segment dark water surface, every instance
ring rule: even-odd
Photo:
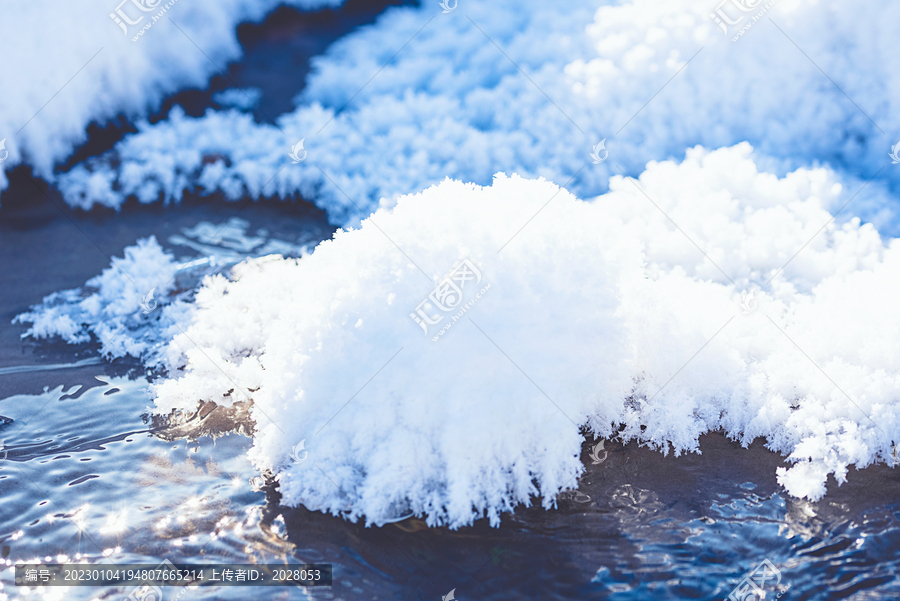
[[[248,480],[257,475],[245,457],[251,440],[239,433],[223,433],[214,413],[177,429],[153,428],[144,411],[151,401],[145,379],[113,374],[116,370],[97,366],[82,369],[81,383],[33,394],[16,394],[0,401],[0,412],[16,421],[3,429],[6,458],[0,465],[0,552],[5,560],[75,561],[96,563],[179,562],[267,563],[322,562],[334,564],[334,585],[329,589],[195,589],[182,599],[436,599],[454,588],[459,599],[725,599],[745,574],[767,559],[781,572],[779,586],[769,586],[769,599],[781,592],[784,599],[900,599],[898,548],[900,544],[900,482],[895,471],[884,467],[850,473],[850,481],[817,504],[785,499],[773,479],[781,459],[758,444],[746,451],[715,433],[702,439],[703,455],[665,458],[651,450],[608,442],[594,465],[585,446],[586,471],[577,491],[563,495],[556,511],[523,507],[494,530],[484,522],[456,531],[428,527],[416,518],[373,529],[307,510],[281,507],[271,484],[256,492]],[[128,595],[127,589],[46,589],[64,596],[25,595],[21,598],[116,599]],[[2,572],[3,593],[15,593],[8,569]]]
[[[483,521],[458,531],[429,527],[415,518],[373,529],[300,508],[284,508],[271,481],[260,490],[249,481],[258,475],[246,458],[248,424],[216,410],[175,425],[148,417],[152,397],[144,370],[135,362],[98,363],[96,348],[19,339],[25,328],[9,321],[50,292],[79,286],[109,265],[109,257],[151,234],[179,257],[191,258],[195,250],[172,239],[203,221],[221,225],[238,216],[248,232],[300,246],[326,238],[334,231],[321,212],[302,200],[228,203],[218,198],[189,198],[177,207],[129,205],[120,213],[100,209],[87,214],[64,208],[57,192],[18,168],[0,210],[0,414],[13,420],[0,428],[0,558],[7,567],[20,561],[113,563],[172,562],[284,563],[325,562],[334,564],[334,586],[316,589],[228,588],[187,590],[179,599],[392,599],[436,601],[452,590],[460,600],[557,599],[725,599],[766,559],[773,570],[762,586],[767,599],[900,599],[900,472],[883,466],[850,472],[847,485],[829,482],[829,494],[817,504],[786,498],[774,478],[783,459],[757,443],[747,450],[715,433],[701,438],[702,455],[675,457],[611,441],[592,459],[586,442],[582,459],[587,469],[576,490],[562,495],[555,511],[521,507],[494,530]],[[212,93],[236,84],[265,90],[256,118],[263,120],[291,109],[290,99],[301,89],[309,58],[354,26],[372,20],[387,3],[351,2],[346,9],[305,15],[281,8],[262,25],[242,25],[239,33],[248,55],[204,90],[185,91],[166,101],[158,119],[176,102],[195,114],[212,105]],[[26,593],[12,584],[10,569],[0,570],[0,599],[124,599],[132,590],[111,588],[44,589]],[[108,149],[130,126],[92,127],[91,140],[78,152],[81,158]],[[228,253],[228,240],[213,240],[207,252]],[[747,582],[734,599],[758,601]],[[182,591],[169,587],[163,599],[173,599]]]

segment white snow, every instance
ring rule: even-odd
[[[124,250],[124,258],[113,258],[111,266],[80,288],[60,291],[49,295],[29,311],[16,317],[15,322],[32,324],[24,335],[39,339],[58,337],[71,344],[97,343],[104,357],[114,359],[128,355],[142,360],[149,366],[156,366],[162,352],[179,330],[177,324],[186,321],[196,305],[193,301],[194,291],[204,276],[222,271],[247,258],[274,254],[299,257],[309,253],[308,244],[301,239],[295,242],[272,237],[267,230],[248,231],[250,224],[238,217],[216,224],[204,221],[168,238],[169,244],[191,250],[191,254],[176,260],[172,253],[164,251],[153,235]]]
[[[746,445],[758,436],[796,464],[777,476],[791,495],[821,499],[829,473],[843,483],[848,466],[887,461],[900,434],[900,319],[892,308],[900,289],[900,245],[855,218],[837,225],[828,213],[847,198],[834,173],[824,168],[800,169],[781,178],[758,170],[747,143],[710,152],[697,146],[680,162],[651,162],[637,182],[614,176],[608,193],[586,203],[550,182],[498,175],[490,188],[448,180],[375,213],[355,230],[341,231],[303,259],[261,258],[240,263],[229,277],[208,277],[163,359],[175,376],[156,385],[158,411],[194,407],[201,399],[226,404],[252,396],[257,427],[251,457],[260,470],[273,470],[286,502],[378,524],[412,512],[455,529],[485,515],[496,525],[501,514],[541,493],[544,508],[581,473],[579,425],[587,425],[597,437],[619,436],[677,454],[698,450],[698,435],[719,428]],[[461,305],[448,313],[419,303],[465,259],[482,279],[464,282]],[[293,462],[291,448],[303,442],[308,458]],[[411,316],[442,319],[424,331]]]
[[[228,89],[213,95],[213,100],[220,105],[228,107],[232,107],[245,110],[250,110],[259,102],[262,97],[262,90],[258,88],[247,88],[245,89],[233,88]]]
[[[6,171],[25,161],[39,176],[52,181],[54,166],[69,156],[74,148],[85,141],[87,124],[95,121],[102,124],[120,114],[130,119],[141,117],[157,107],[163,96],[189,86],[203,87],[210,76],[241,55],[235,29],[239,21],[258,20],[281,3],[306,9],[339,4],[341,0],[125,0],[83,0],[76,5],[64,5],[46,0],[4,3],[1,43],[5,59],[0,62],[0,79],[3,83],[3,109],[0,113],[0,139],[5,139],[9,156],[0,156],[0,192],[8,186]],[[136,24],[121,29],[109,15],[119,11]],[[152,26],[132,41],[147,24]]]
[[[97,340],[105,357],[113,358],[129,355],[140,358],[160,342],[159,306],[168,304],[167,296],[174,288],[178,266],[171,254],[165,253],[153,236],[125,249],[123,259],[114,259],[111,266],[87,282],[83,288],[56,292],[44,298],[43,303],[16,317],[15,322],[32,323],[25,335],[40,339],[57,335],[73,345]]]
[[[726,36],[710,17],[716,2],[636,0],[597,8],[595,2],[546,3],[532,0],[463,3],[451,13],[442,14],[435,2],[387,10],[375,24],[346,35],[317,59],[295,111],[278,119],[280,129],[237,111],[211,111],[197,120],[177,111],[158,125],[143,124],[106,156],[76,167],[59,182],[69,203],[87,207],[95,203],[116,206],[132,194],[144,202],[181,198],[183,190],[222,191],[230,198],[299,194],[325,208],[335,224],[353,224],[379,206],[390,206],[399,195],[426,187],[449,177],[487,185],[497,170],[564,183],[579,195],[592,196],[606,191],[610,175],[639,173],[646,162],[681,156],[686,147],[698,144],[714,148],[748,140],[773,160],[769,168],[781,175],[804,164],[828,163],[855,189],[877,175],[854,202],[854,212],[886,232],[897,232],[896,203],[885,191],[900,189],[900,171],[891,168],[888,153],[900,134],[900,65],[895,46],[900,33],[900,5],[875,2],[779,0],[735,42],[733,30]],[[590,166],[590,147],[605,138],[610,158],[598,167]],[[302,138],[310,155],[303,163],[291,164],[287,151]],[[721,9],[748,24],[758,12],[741,13],[731,2]],[[205,157],[229,157],[210,163]]]

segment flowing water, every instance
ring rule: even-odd
[[[558,599],[758,599],[759,585],[769,599],[900,599],[900,472],[884,466],[851,472],[844,486],[829,481],[829,494],[817,504],[787,498],[775,481],[775,469],[785,463],[757,442],[747,450],[715,433],[701,438],[702,455],[671,457],[630,443],[586,441],[582,458],[587,468],[576,489],[560,496],[556,510],[521,507],[494,530],[483,521],[457,531],[429,527],[413,517],[378,528],[279,504],[277,486],[260,478],[245,456],[251,443],[245,406],[226,411],[205,406],[197,414],[168,420],[150,417],[149,375],[135,362],[100,362],[95,347],[20,340],[23,325],[4,325],[0,335],[0,499],[0,599],[122,599],[134,591],[119,587],[22,589],[13,584],[11,567],[18,562],[143,563],[333,563],[334,585],[326,588],[165,588],[164,599],[440,599],[452,591],[459,600]],[[49,292],[81,285],[137,239],[154,233],[164,246],[188,260],[200,254],[215,256],[219,266],[266,252],[297,253],[333,232],[321,213],[302,201],[253,203],[242,209],[218,199],[190,199],[173,208],[127,206],[123,212],[72,213],[62,208],[54,190],[34,192],[19,169],[0,211],[0,269],[6,289],[0,300],[0,316],[7,321]],[[278,77],[286,64],[301,64],[347,29],[373,18],[384,5],[350,4],[348,8],[306,16],[283,10],[260,26],[241,26],[247,57],[228,69],[232,81],[264,88],[262,113],[283,113],[301,84]],[[126,129],[94,131],[82,154],[101,151]],[[183,92],[176,101],[203,107],[224,83],[215,80],[209,90]],[[306,65],[293,74],[302,82]]]
[[[229,588],[188,590],[182,599],[438,599],[453,588],[460,599],[725,599],[748,572],[767,559],[781,574],[765,583],[770,595],[786,599],[887,599],[900,597],[898,549],[900,545],[899,481],[893,469],[878,468],[850,474],[850,482],[814,504],[784,498],[773,479],[781,458],[756,445],[747,451],[715,434],[703,438],[703,456],[663,457],[655,451],[609,442],[591,458],[592,445],[585,445],[586,472],[575,491],[561,495],[557,511],[521,507],[496,530],[481,522],[458,531],[430,527],[412,518],[379,528],[348,523],[339,518],[280,505],[273,484],[251,485],[257,474],[244,455],[250,445],[240,411],[201,413],[175,425],[148,418],[148,381],[135,367],[86,366],[69,370],[74,381],[33,394],[16,394],[0,401],[0,413],[15,421],[3,428],[5,460],[0,465],[0,553],[9,566],[18,561],[100,563],[220,562],[225,563],[333,563],[334,581],[332,588],[294,589]],[[124,599],[129,589],[49,588],[24,593],[12,584],[11,570],[3,570],[0,580],[11,599]],[[180,589],[166,589],[172,599]]]

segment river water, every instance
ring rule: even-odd
[[[24,327],[8,322],[50,292],[80,286],[135,240],[152,234],[177,256],[188,258],[207,241],[201,234],[230,224],[204,251],[225,263],[254,253],[247,239],[274,241],[290,251],[329,237],[333,231],[321,212],[303,201],[252,203],[243,209],[217,198],[189,198],[177,208],[128,206],[122,211],[69,212],[52,188],[37,189],[22,168],[13,173],[0,215],[0,265],[5,289],[0,301],[0,416],[0,533],[0,599],[122,599],[134,591],[112,587],[23,589],[13,585],[11,567],[18,562],[143,563],[332,563],[335,569],[332,588],[197,588],[184,591],[179,599],[440,599],[452,591],[459,600],[558,599],[757,599],[761,589],[768,599],[900,599],[900,473],[884,465],[850,473],[844,486],[829,481],[829,494],[817,504],[787,498],[775,481],[775,469],[785,462],[758,442],[747,450],[715,433],[701,438],[702,454],[674,457],[630,444],[586,442],[582,458],[587,469],[576,490],[562,495],[555,511],[521,507],[494,530],[483,521],[457,531],[429,527],[414,517],[376,529],[281,504],[274,484],[260,481],[246,457],[251,426],[240,411],[204,410],[171,422],[150,417],[149,375],[134,361],[100,362],[95,347],[20,340]],[[246,58],[229,68],[229,78],[239,85],[263,88],[266,114],[285,112],[299,89],[309,58],[355,25],[372,20],[384,5],[352,3],[342,10],[305,15],[282,9],[260,26],[241,26]],[[206,90],[185,91],[167,102],[159,117],[176,101],[198,114],[228,82],[219,78]],[[103,151],[128,128],[95,129],[80,155]],[[297,66],[292,83],[280,75],[288,64]],[[162,598],[174,599],[183,591],[170,587]]]
[[[781,459],[758,444],[747,450],[714,433],[702,439],[703,454],[677,458],[608,441],[592,461],[587,443],[583,458],[587,468],[577,491],[562,496],[557,511],[521,508],[494,530],[482,522],[458,531],[428,527],[416,518],[372,529],[318,513],[278,506],[278,493],[269,483],[258,490],[249,481],[257,474],[244,456],[251,442],[243,433],[241,415],[220,415],[218,410],[175,427],[149,419],[147,380],[136,366],[88,366],[55,372],[73,376],[70,383],[0,400],[0,413],[16,421],[3,429],[6,458],[0,465],[0,552],[8,564],[19,561],[99,563],[221,562],[226,563],[333,563],[335,584],[330,588],[296,589],[199,588],[187,591],[182,599],[437,599],[454,588],[459,599],[725,599],[744,576],[767,559],[780,573],[767,598],[781,593],[784,599],[890,599],[900,597],[898,477],[885,467],[850,474],[850,481],[816,504],[784,498],[773,478]],[[123,599],[130,591],[89,587],[23,592],[13,586],[9,569],[0,578],[10,599]]]

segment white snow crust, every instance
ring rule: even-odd
[[[203,87],[210,77],[241,54],[235,26],[242,21],[258,20],[281,3],[305,9],[339,5],[341,0],[131,0],[81,0],[76,6],[41,0],[4,3],[0,41],[5,59],[0,62],[0,79],[3,83],[3,108],[0,112],[0,140],[5,140],[5,149],[0,150],[0,192],[9,186],[6,171],[25,161],[37,175],[51,181],[55,178],[54,167],[67,158],[77,146],[86,141],[86,127],[92,122],[103,124],[120,114],[129,119],[140,118],[158,107],[162,97],[190,86]],[[135,23],[123,29],[109,16],[118,10]]]
[[[648,161],[680,157],[689,146],[721,147],[748,141],[773,160],[768,169],[780,175],[804,165],[829,164],[854,189],[875,175],[856,201],[856,213],[885,232],[896,232],[896,202],[885,190],[900,189],[900,172],[890,168],[889,152],[900,132],[900,69],[895,48],[900,32],[900,5],[863,1],[768,0],[743,13],[730,2],[721,10],[751,27],[738,37],[738,25],[723,33],[710,17],[715,2],[636,0],[597,7],[595,2],[546,3],[535,0],[508,0],[465,3],[444,15],[434,2],[387,10],[376,23],[342,38],[317,59],[295,111],[279,118],[277,125],[255,123],[251,116],[236,110],[211,111],[197,119],[178,111],[156,125],[144,123],[107,155],[77,167],[59,180],[67,200],[75,206],[118,205],[133,194],[142,202],[180,199],[185,191],[222,192],[229,198],[301,195],[327,210],[335,225],[354,224],[380,206],[390,206],[399,195],[423,189],[448,177],[486,185],[497,171],[550,179],[586,198],[606,191],[611,175],[639,173]],[[604,164],[591,168],[590,149],[603,139],[610,154]],[[309,157],[294,165],[287,152],[302,138]]]

